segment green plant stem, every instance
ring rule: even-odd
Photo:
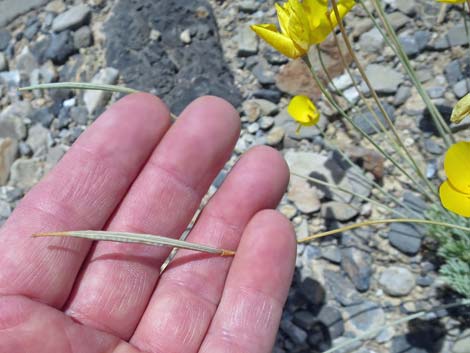
[[[421,216],[417,212],[413,210],[407,205],[395,196],[386,191],[382,186],[373,180],[371,180],[364,175],[362,170],[352,161],[350,157],[339,148],[335,145],[328,142],[324,142],[329,145],[328,146],[329,149],[333,149],[339,153],[344,160],[354,169],[359,173],[355,175],[361,176],[360,177],[363,181],[367,183],[371,183],[382,195],[399,205],[411,213],[415,214],[417,216]],[[395,211],[393,212],[405,218],[405,215],[401,213]],[[325,141],[328,139],[322,131],[322,135]],[[386,207],[387,206],[381,203],[382,207]]]
[[[430,220],[423,219],[401,218],[392,219],[372,220],[362,222],[349,225],[336,229],[314,235],[298,240],[298,243],[308,242],[312,240],[343,232],[349,230],[355,229],[361,227],[374,225],[378,224],[399,223],[407,223],[424,224],[433,225],[462,230],[465,231],[470,232],[470,228],[462,226],[449,223]]]
[[[392,48],[399,58],[412,81],[417,90],[430,112],[435,125],[448,148],[455,140],[449,127],[445,122],[442,116],[434,104],[418,79],[414,70],[412,67],[408,57],[404,51],[400,43],[396,34],[388,20],[379,1],[377,0],[371,0],[377,12],[379,17],[384,25],[386,31],[390,37],[385,35],[372,14],[362,0],[358,0],[362,7],[366,12],[382,35],[387,44]]]
[[[68,89],[91,90],[95,90],[111,92],[116,93],[120,93],[129,94],[141,92],[141,91],[126,87],[117,85],[112,85],[92,83],[80,82],[59,82],[53,83],[41,84],[18,88],[18,91],[28,91],[38,89]],[[177,119],[176,115],[170,112],[170,116],[173,121]]]
[[[347,193],[363,200],[377,205],[387,210],[392,213],[394,213],[402,217],[406,217],[406,215],[401,212],[394,209],[384,204],[379,201],[373,199],[359,194],[353,191],[325,181],[313,177],[307,176],[302,175],[291,171],[291,175],[296,176],[314,183],[319,185],[326,186],[330,188],[335,189],[341,192]]]
[[[431,201],[435,201],[426,190],[424,190],[420,184],[415,182],[415,179],[396,161],[387,153],[367,134],[358,126],[354,122],[346,113],[332,98],[330,93],[326,89],[313,68],[309,59],[308,56],[302,58],[310,70],[310,71],[319,88],[325,97],[341,115],[347,121],[358,131],[360,132],[362,136],[374,146],[377,150],[380,153],[394,165],[399,171],[403,173],[424,197]]]
[[[349,53],[351,56],[364,81],[368,87],[372,95],[372,96],[389,127],[392,134],[395,138],[389,137],[396,151],[404,157],[411,165],[418,177],[424,182],[431,192],[437,195],[436,189],[426,177],[404,144],[395,127],[388,113],[385,109],[370,81],[361,63],[358,59],[351,45],[351,43],[345,29],[338,10],[336,0],[331,0],[334,12],[344,41]],[[388,138],[388,133],[381,121],[377,116],[377,121],[380,127],[381,127]],[[366,105],[369,103],[365,100]],[[353,81],[354,83],[354,78],[352,76]]]
[[[421,311],[414,314],[409,315],[403,318],[393,321],[389,323],[372,329],[349,340],[343,342],[334,347],[322,353],[333,353],[349,345],[361,340],[366,339],[373,336],[377,334],[386,328],[396,326],[409,321],[422,317],[428,313],[436,311],[445,309],[449,309],[460,306],[470,305],[470,300],[462,300],[462,301],[439,306],[428,311]]]

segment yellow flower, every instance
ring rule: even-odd
[[[306,96],[294,96],[290,102],[287,109],[288,113],[292,116],[293,119],[299,123],[299,128],[298,126],[297,132],[299,132],[301,126],[311,126],[317,124],[319,120],[320,115],[316,107],[312,101]]]
[[[276,8],[281,31],[279,32],[277,28],[274,24],[266,24],[252,25],[251,28],[263,39],[277,50],[286,56],[292,58],[297,58],[306,55],[311,45],[320,43],[325,40],[332,30],[338,24],[334,10],[328,8],[328,0],[288,0],[282,5],[276,4]],[[344,16],[355,4],[354,0],[338,0],[337,5],[339,14],[342,20]]]
[[[456,123],[458,123],[463,120],[466,116],[470,114],[470,94],[467,94],[457,102],[452,112],[451,117],[451,122]]]
[[[444,168],[448,179],[441,184],[439,192],[442,204],[446,209],[465,217],[470,217],[470,142],[458,142],[450,147],[446,154],[444,162]]]
[[[436,0],[439,2],[443,3],[456,4],[460,4],[465,2],[467,0]]]

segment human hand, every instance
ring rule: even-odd
[[[49,175],[28,193],[0,231],[0,352],[97,353],[151,352],[160,353],[223,352],[258,353],[271,351],[291,279],[295,260],[295,238],[290,223],[274,209],[284,192],[288,179],[288,168],[278,153],[266,147],[253,148],[242,157],[203,211],[187,240],[220,248],[238,250],[234,258],[216,256],[180,250],[161,277],[158,270],[169,253],[168,248],[67,238],[30,238],[33,233],[70,230],[99,229],[179,236],[186,228],[209,186],[230,155],[239,134],[239,119],[235,110],[222,99],[211,97],[200,98],[191,104],[171,127],[169,113],[162,102],[151,95],[140,93],[125,97],[111,107],[82,135]]]

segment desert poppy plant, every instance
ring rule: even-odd
[[[323,42],[333,29],[338,23],[334,10],[328,7],[328,0],[289,0],[281,5],[276,3],[276,7],[280,28],[280,32],[274,24],[266,24],[252,25],[251,27],[260,37],[277,50],[286,56],[292,58],[297,58],[306,55],[311,45]],[[337,4],[339,14],[341,19],[356,3],[352,0],[339,0]]]
[[[450,147],[446,154],[444,162],[444,168],[448,179],[441,184],[439,192],[442,204],[446,209],[465,217],[470,217],[470,142],[458,142]]]

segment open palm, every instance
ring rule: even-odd
[[[185,353],[197,352],[268,353],[272,347],[293,271],[295,252],[295,238],[289,222],[273,209],[283,194],[288,178],[288,169],[277,151],[264,147],[254,148],[243,156],[202,212],[187,240],[221,248],[238,250],[234,258],[221,257],[181,250],[160,277],[159,269],[169,252],[168,248],[64,238],[30,238],[34,232],[99,229],[179,236],[186,228],[212,181],[228,159],[239,134],[239,117],[231,106],[220,98],[204,97],[193,102],[181,115],[175,124],[171,125],[168,110],[161,101],[150,95],[141,93],[124,97],[103,114],[79,139],[50,174],[27,194],[0,232],[0,352],[122,353],[126,352]]]

